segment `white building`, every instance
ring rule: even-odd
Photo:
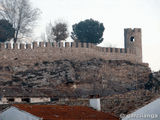
[[[12,106],[13,107],[11,107],[0,114],[0,120],[42,120],[42,119],[35,116],[29,113],[24,111]]]
[[[160,99],[158,99],[154,101],[141,108],[130,114],[129,114],[124,118],[121,120],[160,120]],[[123,116],[124,115],[120,116],[123,117]]]
[[[90,107],[91,107],[99,111],[101,111],[101,109],[100,98],[92,98],[94,99],[90,99],[89,103],[90,101]]]

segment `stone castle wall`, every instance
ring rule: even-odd
[[[49,61],[63,59],[70,59],[85,60],[87,59],[99,57],[104,59],[107,60],[127,60],[135,62],[140,62],[137,57],[135,53],[129,49],[119,48],[111,48],[99,47],[94,45],[90,43],[78,43],[70,42],[72,43],[67,42],[63,43],[52,43],[46,42],[48,43],[42,42],[38,42],[40,43],[35,42],[31,44],[22,44],[0,43],[0,63],[4,63],[4,64],[9,62],[10,63],[16,64],[16,61],[21,63],[24,64],[28,62],[31,63],[33,63],[41,61]]]

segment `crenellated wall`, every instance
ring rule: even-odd
[[[60,59],[71,59],[84,60],[86,59],[99,57],[108,60],[127,60],[136,62],[140,62],[137,58],[137,57],[133,50],[132,52],[130,49],[118,48],[111,48],[99,47],[94,45],[90,43],[80,43],[70,42],[61,43],[63,42],[58,43],[52,42],[54,43],[44,42],[35,42],[31,44],[18,44],[4,43],[0,43],[0,62],[2,63],[6,63],[7,61],[11,63],[16,63],[16,61],[24,63],[22,62],[29,62],[34,63],[40,61],[45,61],[49,60],[50,61]]]

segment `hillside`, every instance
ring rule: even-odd
[[[124,93],[133,90],[144,88],[145,83],[149,80],[149,75],[151,71],[146,64],[142,64],[134,63],[126,61],[113,61],[93,58],[93,59],[81,61],[64,59],[64,60],[45,61],[33,64],[9,66],[5,66],[1,65],[0,68],[0,82],[1,96],[40,96],[73,97],[87,97],[91,95],[96,95],[105,96]]]
[[[50,97],[54,99],[59,98],[70,98],[67,100],[63,101],[56,101],[49,104],[59,104],[78,105],[82,105],[89,106],[88,99],[90,96],[99,95],[101,98],[101,104],[103,112],[109,112],[113,113],[118,116],[122,113],[126,114],[131,112],[140,107],[141,107],[154,100],[159,96],[158,92],[154,93],[159,82],[156,80],[159,79],[159,72],[152,74],[150,69],[147,64],[141,63],[135,63],[123,60],[105,60],[101,58],[92,58],[88,60],[64,59],[49,61],[45,61],[33,63],[24,64],[16,64],[14,65],[9,63],[0,65],[0,96],[13,97]],[[0,109],[6,108],[8,106],[1,106]],[[155,83],[151,87],[151,83]]]

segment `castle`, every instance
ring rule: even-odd
[[[106,60],[126,60],[135,62],[142,63],[142,47],[141,34],[141,30],[140,28],[136,28],[132,29],[130,28],[126,28],[128,29],[124,29],[124,41],[125,45],[124,48],[110,48],[100,47],[90,43],[77,43],[73,42],[69,43],[70,42],[61,43],[63,42],[57,43],[42,42],[36,43],[38,42],[34,42],[31,44],[20,44],[14,43],[12,46],[11,43],[0,43],[0,58],[1,64],[10,63],[16,64],[16,60],[18,65],[18,63],[33,63],[43,61],[50,61],[60,59],[76,59],[81,60],[98,57],[102,58]]]
[[[113,89],[108,87],[108,81],[110,82],[117,83],[110,85],[118,88],[122,88],[119,91],[127,89],[125,87],[121,87],[121,84],[128,86],[129,85],[138,85],[143,82],[148,80],[148,74],[150,73],[150,69],[148,68],[148,64],[142,63],[142,52],[141,33],[141,29],[137,28],[133,29],[124,29],[124,41],[125,45],[124,48],[120,48],[100,47],[90,43],[86,43],[66,42],[55,43],[43,42],[34,42],[31,44],[22,44],[0,43],[0,72],[1,78],[0,97],[2,96],[0,103],[5,103],[14,102],[18,103],[25,102],[35,103],[40,102],[51,102],[54,97],[63,100],[63,95],[67,95],[75,97],[77,95],[76,90],[84,90],[84,94],[86,92],[87,96],[92,93],[93,80],[97,88],[101,88],[99,89],[96,94],[102,94],[101,89],[102,87],[105,91]],[[101,58],[105,60],[123,60],[121,61],[117,61],[109,62],[111,61],[104,62],[100,59],[94,62],[95,59],[91,58]],[[71,91],[71,94],[62,91],[65,90]],[[90,74],[88,78],[84,76]],[[70,78],[72,84],[67,84],[70,82]],[[129,64],[132,62],[125,62],[130,61],[135,63]],[[57,84],[58,88],[53,85]],[[96,80],[94,78],[97,73]],[[114,76],[111,80],[110,76]],[[58,82],[62,82],[62,86]],[[85,77],[77,77],[76,76],[81,76]],[[83,91],[82,93],[79,95],[83,95]],[[84,65],[80,63],[85,63]],[[101,62],[103,66],[100,65]],[[67,67],[63,69],[66,65]],[[78,79],[78,82],[75,80]],[[85,62],[89,60],[89,62]],[[63,90],[61,90],[63,86]],[[118,87],[114,86],[117,85]]]

